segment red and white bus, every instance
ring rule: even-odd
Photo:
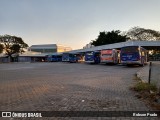
[[[111,63],[116,64],[120,63],[120,51],[115,49],[107,49],[105,50],[101,50],[101,63]]]

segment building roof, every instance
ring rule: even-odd
[[[71,53],[84,52],[89,51],[93,51],[105,49],[108,49],[121,48],[125,46],[138,46],[149,47],[147,48],[151,47],[154,48],[152,47],[159,48],[160,50],[160,41],[126,41],[128,42],[123,42],[111,44],[98,46],[90,48],[85,49],[81,49],[69,51]]]
[[[24,53],[19,55],[19,56],[24,57],[44,57],[49,54],[37,52],[27,51],[25,52]]]
[[[1,52],[0,57],[7,57],[9,55],[7,55],[3,53],[2,54]]]
[[[28,48],[30,49],[34,49],[32,48],[37,49],[53,49],[54,48],[55,49],[60,48],[73,49],[71,47],[58,44],[42,44],[38,45],[33,45]]]
[[[54,52],[56,53],[47,54],[50,55],[62,55],[64,53],[62,52]]]
[[[32,48],[37,49],[43,49],[41,48],[45,49],[48,49],[53,48],[51,49],[55,48],[56,50],[57,46],[56,44],[42,44],[40,45],[33,45],[30,47],[28,48],[30,49],[34,49]]]
[[[126,41],[128,42],[123,42],[111,44],[99,46],[94,47],[90,48],[82,49],[75,50],[64,52],[58,53],[54,53],[51,55],[61,55],[63,53],[81,53],[89,51],[96,51],[106,49],[111,49],[118,48],[116,49],[121,48],[127,46],[139,46],[151,48],[159,48],[160,50],[160,41]],[[49,54],[45,53],[42,53],[27,51],[29,52],[26,52],[20,55],[21,56],[28,56],[33,57],[31,56],[38,57],[43,57]],[[56,46],[56,44],[46,44],[46,45],[46,47]],[[41,45],[39,45],[43,47],[44,46],[45,46],[45,45]],[[37,47],[39,47],[38,44]]]

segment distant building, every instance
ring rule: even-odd
[[[19,54],[18,61],[19,62],[41,62],[46,61],[48,53],[47,55],[47,53],[35,52],[31,51],[27,51],[21,54]]]
[[[0,56],[0,63],[6,63],[10,61],[9,57],[8,56],[8,55],[3,54],[5,53],[1,53]]]
[[[39,45],[33,45],[27,49],[29,50],[25,52],[24,53],[19,55],[18,60],[20,62],[40,62],[47,61],[47,57],[50,53],[51,54],[59,52],[64,52],[73,50],[72,49],[71,47],[63,46],[64,45],[50,44],[43,44]]]
[[[29,47],[28,51],[36,52],[45,53],[50,53],[61,52],[70,51],[73,49],[70,47],[61,45],[53,44],[44,44],[40,45],[33,45],[30,47]]]

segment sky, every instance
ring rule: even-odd
[[[29,46],[37,44],[59,44],[69,46],[73,49],[80,49],[90,42],[98,37],[99,32],[117,30],[126,31],[133,27],[137,26],[151,29],[155,30],[160,31],[160,0],[0,0],[0,35],[8,34],[17,36],[22,38]]]

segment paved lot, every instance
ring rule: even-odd
[[[136,111],[140,111],[152,110],[148,107],[141,101],[135,97],[135,93],[129,90],[129,88],[135,81],[133,80],[134,74],[142,68],[138,67],[113,66],[109,65],[94,65],[75,63],[72,64],[68,63],[15,63],[13,64],[0,64],[0,111],[37,111],[67,111],[65,110],[74,111]],[[56,119],[89,119],[94,120],[117,119],[121,120],[128,119],[139,119],[139,118],[102,118],[53,118]],[[46,119],[51,119],[50,117]],[[140,118],[141,120],[145,118]]]

